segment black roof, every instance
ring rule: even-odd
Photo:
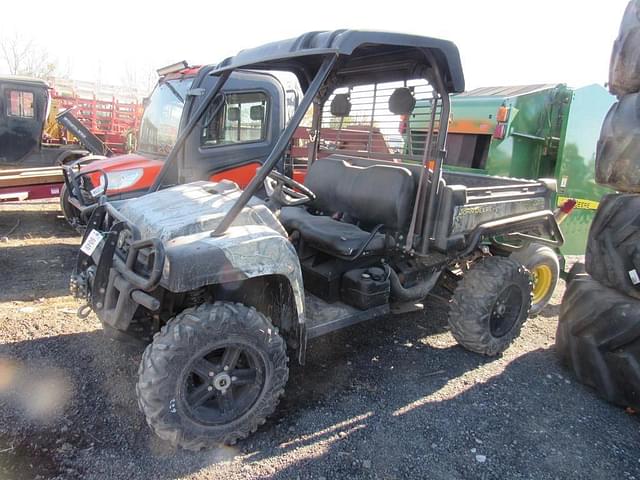
[[[0,75],[0,83],[10,83],[24,85],[35,86],[44,88],[48,88],[49,86],[46,81],[37,78],[24,76],[16,76],[10,75],[6,76]]]
[[[243,50],[233,57],[228,58],[221,62],[213,73],[225,70],[246,67],[261,69],[288,69],[297,74],[303,86],[311,80],[321,63],[323,55],[335,53],[341,56],[349,56],[349,60],[341,63],[341,67],[354,73],[354,64],[364,60],[369,65],[371,61],[387,67],[386,72],[380,71],[381,78],[390,79],[414,78],[418,74],[414,68],[429,62],[425,58],[425,53],[432,59],[439,71],[449,93],[464,92],[464,78],[458,50],[455,44],[447,40],[406,34],[375,31],[337,30],[310,32],[298,37],[266,44],[250,49]],[[358,76],[351,73],[345,75],[344,82],[358,81]],[[370,71],[363,74],[370,78]]]

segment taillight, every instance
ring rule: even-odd
[[[493,138],[501,140],[505,138],[507,133],[507,127],[510,114],[510,107],[508,107],[503,103],[499,108],[496,114],[496,121],[497,123],[496,128],[493,134]]]
[[[507,129],[507,124],[501,124],[503,123],[496,125],[496,128],[493,134],[493,138],[501,140],[504,139],[506,135]]]
[[[499,107],[496,117],[497,122],[501,122],[503,123],[508,122],[510,110],[510,108],[504,105],[503,105]]]

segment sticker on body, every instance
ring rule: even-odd
[[[102,185],[98,185],[100,186],[93,188],[95,189],[90,190],[90,193],[93,198],[97,198],[99,196],[104,193],[104,188]]]
[[[102,234],[95,230],[91,230],[91,231],[83,243],[80,248],[81,252],[89,256],[91,256],[103,239]]]

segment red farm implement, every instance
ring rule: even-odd
[[[62,110],[72,109],[73,115],[91,132],[95,135],[114,153],[125,153],[134,149],[134,142],[143,112],[143,106],[134,93],[111,87],[85,82],[76,82],[60,79],[50,80],[51,87],[51,108],[45,129],[45,142],[51,144],[57,144],[76,143],[77,141],[71,134],[57,124],[56,117]]]

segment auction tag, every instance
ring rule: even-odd
[[[88,256],[91,256],[103,239],[102,234],[95,230],[92,230],[87,237],[80,248],[81,251]]]

